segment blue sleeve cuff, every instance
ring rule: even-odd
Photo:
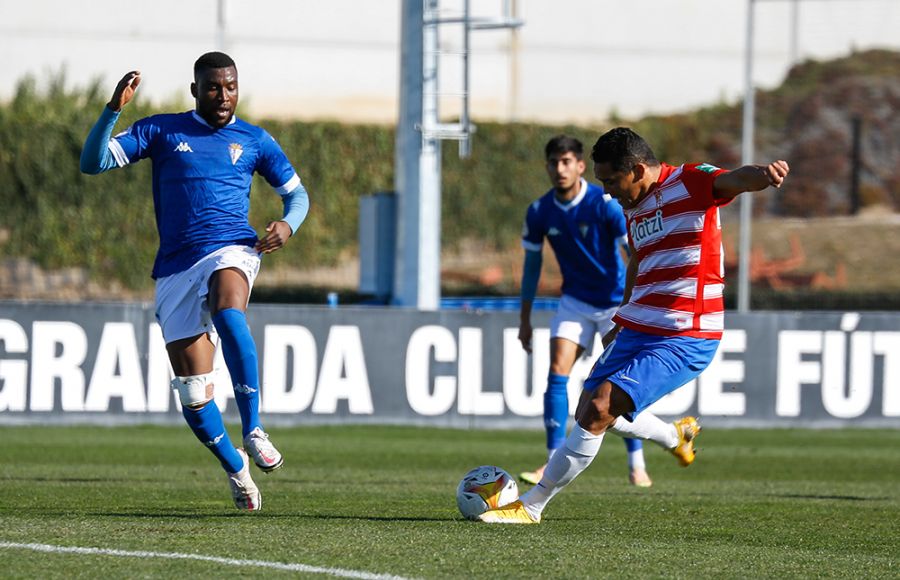
[[[523,301],[533,302],[537,292],[538,283],[540,276],[542,264],[542,253],[539,251],[534,251],[526,250],[524,262],[520,296]]]
[[[282,195],[284,206],[284,215],[281,221],[285,221],[292,228],[292,234],[296,232],[305,219],[308,213],[310,204],[308,194],[301,182],[296,187],[290,191]]]
[[[120,113],[111,110],[108,106],[104,106],[103,111],[87,137],[82,152],[80,160],[80,168],[83,173],[90,174],[98,174],[118,166],[109,150],[109,143],[112,132]]]

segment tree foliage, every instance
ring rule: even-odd
[[[97,81],[83,88],[69,88],[62,72],[40,88],[32,77],[21,80],[12,99],[0,107],[0,227],[8,233],[0,255],[31,258],[43,267],[79,266],[97,280],[115,278],[134,290],[150,286],[149,269],[158,244],[152,206],[150,164],[145,162],[98,176],[81,175],[78,162],[83,141],[109,96]],[[792,216],[829,215],[847,210],[851,121],[856,116],[864,121],[862,202],[900,207],[900,121],[895,113],[900,107],[900,52],[871,51],[828,63],[807,62],[794,68],[780,89],[758,93],[757,160],[785,157],[795,167],[788,187],[760,211]],[[317,122],[255,120],[275,136],[297,168],[311,196],[311,213],[289,250],[271,255],[267,267],[304,268],[333,264],[356,252],[359,197],[394,188],[394,132],[391,127]],[[479,123],[471,159],[459,159],[453,141],[443,144],[442,239],[446,249],[471,239],[498,249],[517,243],[526,205],[549,188],[542,155],[544,143],[553,135],[564,132],[582,139],[587,150],[608,126],[586,127]],[[652,144],[659,158],[674,163],[700,160],[731,168],[740,162],[741,106],[722,103],[687,114],[647,117],[630,124]],[[282,214],[281,201],[262,180],[256,179],[251,197],[251,224],[258,229]],[[118,130],[145,115],[187,108],[182,104],[152,106],[138,98],[125,109]]]

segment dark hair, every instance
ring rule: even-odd
[[[578,160],[583,159],[583,146],[582,142],[575,138],[564,135],[557,135],[549,140],[545,147],[545,159],[549,159],[552,154],[563,154],[572,152]]]
[[[629,171],[639,163],[645,163],[650,166],[658,166],[659,162],[656,158],[654,153],[646,141],[639,135],[629,128],[623,127],[617,127],[607,132],[600,137],[592,148],[591,158],[595,164],[609,164],[613,171]]]
[[[194,63],[194,75],[196,76],[199,72],[211,69],[234,67],[236,70],[236,65],[232,58],[226,54],[221,52],[209,52],[200,56]]]

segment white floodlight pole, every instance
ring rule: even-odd
[[[753,83],[753,62],[754,0],[748,0],[747,33],[745,55],[745,92],[743,108],[742,139],[742,165],[753,163],[754,151],[754,120],[755,98]],[[739,275],[738,280],[738,311],[744,313],[750,311],[750,265],[752,209],[753,195],[744,193],[740,199]]]
[[[437,310],[440,300],[440,209],[441,187],[440,140],[424,132],[422,127],[431,127],[437,123],[437,26],[424,26],[424,0],[403,0],[401,20],[401,64],[400,115],[397,128],[395,154],[395,188],[397,196],[397,241],[394,288],[394,303],[426,310]],[[432,9],[436,4],[436,0],[425,0]]]
[[[226,44],[227,14],[227,9],[226,0],[217,0],[217,7],[216,30],[216,43],[217,49],[221,52],[228,52]]]
[[[440,307],[441,163],[441,139],[460,139],[460,156],[465,158],[469,154],[472,128],[469,119],[469,31],[474,30],[507,29],[522,26],[522,21],[506,18],[500,20],[472,19],[470,13],[470,0],[465,0],[463,17],[448,17],[440,15],[439,0],[403,0],[401,12],[401,61],[400,106],[395,149],[395,188],[397,196],[397,238],[393,300],[393,304],[434,311]],[[461,117],[459,124],[440,123],[439,116],[440,97],[453,94],[439,92],[438,59],[439,53],[439,26],[445,24],[461,24],[463,32],[462,64],[464,68]]]

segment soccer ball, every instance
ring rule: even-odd
[[[518,490],[516,482],[511,475],[499,467],[486,465],[478,467],[466,473],[458,485],[456,496],[458,508],[463,516],[469,520],[473,520],[485,511],[505,505],[518,499]]]

